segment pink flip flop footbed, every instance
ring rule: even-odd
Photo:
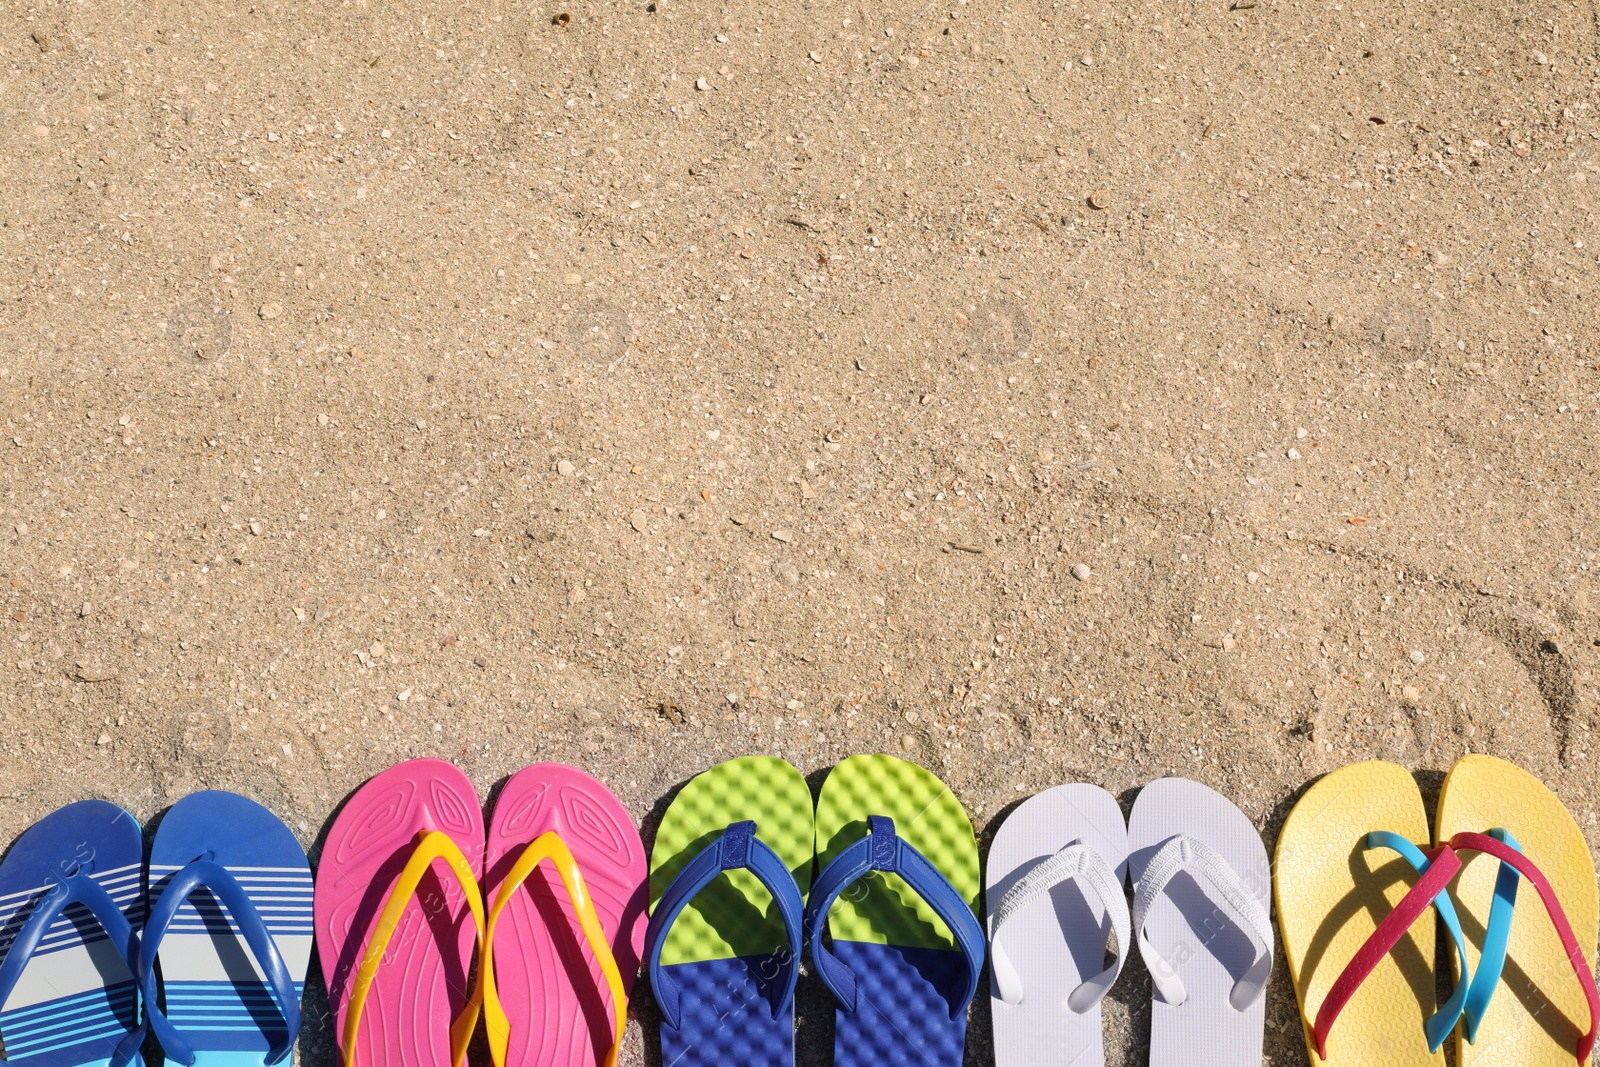
[[[612,995],[613,981],[620,981],[625,1000],[637,973],[646,924],[648,868],[640,836],[624,806],[603,784],[576,768],[544,762],[513,775],[495,800],[488,840],[485,898],[493,910],[516,863],[530,849],[569,853],[615,966],[603,965],[581,923],[572,896],[553,860],[541,860],[518,889],[509,890],[493,930],[492,953],[496,998],[505,1012],[504,1046],[498,1046],[495,1026],[490,1027],[491,1052],[502,1067],[585,1067],[612,1062],[621,1015]]]
[[[469,881],[482,880],[485,831],[477,794],[468,778],[452,764],[438,759],[416,759],[394,766],[366,782],[340,811],[329,832],[316,878],[314,912],[320,959],[341,1040],[347,1036],[347,1014],[360,984],[356,978],[395,886],[426,833],[444,834],[465,859]],[[469,1008],[475,1011],[473,957],[478,932],[468,891],[443,859],[430,863],[402,912],[372,976],[352,1049],[345,1049],[345,1067],[447,1067],[459,1061],[452,1051],[452,1023]]]

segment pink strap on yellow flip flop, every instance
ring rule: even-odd
[[[1578,1067],[1587,1064],[1595,1042],[1597,1021],[1600,1017],[1600,998],[1588,960],[1547,878],[1525,855],[1488,835],[1464,831],[1453,836],[1448,843],[1426,852],[1431,866],[1368,939],[1330,989],[1319,1010],[1312,1034],[1320,1057],[1325,1058],[1327,1035],[1338,1015],[1360,984],[1460,870],[1461,864],[1455,850],[1469,850],[1488,854],[1515,868],[1537,890],[1582,986],[1590,1012],[1589,1030],[1577,1040],[1575,1051]]]
[[[405,909],[414,898],[419,883],[434,861],[443,860],[464,891],[474,922],[480,954],[486,959],[484,907],[476,876],[458,845],[445,833],[435,830],[420,833],[416,847],[390,892],[378,921],[373,928],[354,980],[345,1018],[341,1044],[342,1067],[355,1067],[357,1037],[367,996]],[[483,982],[478,982],[466,1006],[451,1025],[451,1054],[453,1067],[462,1067],[480,1011],[483,995]]]
[[[1425,853],[1431,865],[1401,900],[1379,924],[1332,985],[1320,1005],[1313,1029],[1313,1037],[1319,1058],[1326,1059],[1326,1045],[1329,1032],[1348,1001],[1376,966],[1395,946],[1422,914],[1428,910],[1436,896],[1446,888],[1461,866],[1460,860],[1448,846],[1441,846]]]
[[[616,1067],[626,1022],[627,993],[607,936],[572,853],[558,833],[549,831],[542,834],[524,849],[500,886],[489,914],[482,958],[482,981],[485,1023],[494,1065],[506,1067],[510,1037],[510,1023],[500,1002],[495,982],[493,953],[498,920],[506,906],[541,863],[547,860],[554,866],[561,879],[591,951],[599,964],[610,993],[614,1018],[614,1038],[604,1062],[605,1067]]]
[[[1583,990],[1591,1014],[1588,1031],[1578,1039],[1575,1052],[1579,1067],[1588,1063],[1595,1041],[1597,1020],[1600,1016],[1600,999],[1587,954],[1579,944],[1570,924],[1546,876],[1523,854],[1489,835],[1472,832],[1462,832],[1454,835],[1448,844],[1451,849],[1476,851],[1490,855],[1515,868],[1538,892]]]

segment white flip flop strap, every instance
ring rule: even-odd
[[[1130,919],[1121,882],[1099,853],[1080,842],[1073,842],[1035,867],[1007,891],[991,914],[990,929],[992,972],[999,998],[1006,1004],[1017,1005],[1024,1000],[1023,981],[1000,942],[1000,933],[1009,918],[1047,896],[1053,888],[1069,880],[1077,880],[1097,897],[1110,916],[1116,939],[1116,956],[1111,966],[1077,986],[1065,1000],[1065,1006],[1077,1015],[1087,1012],[1100,1002],[1117,978],[1125,960],[1130,938]]]
[[[1172,877],[1181,871],[1189,873],[1255,942],[1258,956],[1230,991],[1229,1002],[1234,1009],[1243,1011],[1262,997],[1272,965],[1273,935],[1269,912],[1222,855],[1202,841],[1179,834],[1168,840],[1153,857],[1141,877],[1135,895],[1132,912],[1133,923],[1138,932],[1140,951],[1153,981],[1165,1002],[1176,1006],[1185,1002],[1188,993],[1175,968],[1151,943],[1146,922],[1151,906],[1164,892]]]

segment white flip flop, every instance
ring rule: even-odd
[[[991,994],[996,1067],[1104,1067],[1100,1002],[1119,974],[1130,943],[1130,921],[1124,888],[1129,838],[1118,802],[1101,787],[1071,783],[1040,792],[1012,812],[996,834],[987,862],[986,900],[991,951]],[[1107,966],[1108,936],[1115,931],[1116,958]]]
[[[1270,918],[1271,866],[1257,828],[1229,800],[1202,784],[1178,778],[1161,778],[1142,789],[1129,818],[1130,874],[1136,888],[1132,916],[1134,935],[1153,982],[1150,1065],[1161,1067],[1259,1067],[1262,1060],[1266,990],[1272,964],[1274,934]]]

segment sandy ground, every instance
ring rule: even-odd
[[[191,789],[229,787],[269,803],[313,846],[332,810],[365,776],[411,755],[456,759],[483,791],[530,760],[568,760],[604,778],[651,829],[674,788],[711,762],[751,751],[782,754],[814,778],[849,752],[886,750],[924,762],[951,783],[986,836],[1017,798],[1063,780],[1098,781],[1123,797],[1168,772],[1221,788],[1271,836],[1306,781],[1346,761],[1380,755],[1416,768],[1426,790],[1468,749],[1512,758],[1550,782],[1597,844],[1596,793],[1597,254],[1600,250],[1600,16],[1591,4],[1303,2],[906,4],[443,4],[12,0],[0,36],[0,737],[0,837],[70,800],[102,795],[147,819]],[[1136,961],[1110,1002],[1110,1062],[1144,1063],[1149,1001]],[[801,1062],[829,1063],[831,1010],[811,978],[802,993]],[[1280,978],[1268,1017],[1270,1063],[1304,1062],[1292,996]],[[304,1062],[335,1063],[325,1026],[312,1020]],[[987,1064],[988,1011],[979,1003],[969,1061]],[[644,996],[629,1062],[655,1046]]]

